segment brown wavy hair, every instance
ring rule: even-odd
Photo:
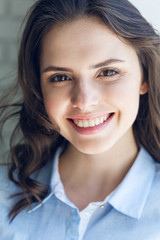
[[[13,207],[8,216],[12,219],[21,211],[29,205],[37,201],[41,202],[46,195],[48,190],[47,186],[32,179],[30,175],[44,166],[49,160],[57,146],[62,144],[67,141],[59,135],[59,130],[54,127],[49,120],[45,110],[40,84],[40,71],[39,67],[41,48],[41,44],[44,37],[56,23],[70,21],[82,16],[94,16],[100,18],[112,31],[123,39],[136,50],[141,65],[143,70],[144,78],[149,86],[149,92],[140,97],[140,105],[138,115],[133,127],[136,140],[138,145],[143,145],[156,161],[160,163],[160,39],[159,35],[147,21],[142,16],[138,10],[127,0],[38,0],[32,7],[27,14],[26,21],[20,44],[18,59],[18,81],[17,86],[21,88],[22,92],[22,101],[11,103],[9,104],[5,103],[8,96],[14,92],[12,91],[1,99],[0,109],[1,123],[0,121],[1,136],[4,123],[13,116],[18,116],[18,122],[12,134],[10,141],[10,145],[11,165],[9,165],[9,179],[15,183],[22,191],[18,194],[22,197]],[[21,134],[21,140],[17,141],[18,130]],[[16,179],[14,176],[16,170]]]

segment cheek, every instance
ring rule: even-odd
[[[52,112],[56,111],[56,106],[55,102],[47,98],[48,99],[44,99],[44,103],[46,110],[49,116]]]
[[[107,84],[103,90],[103,93],[104,101],[107,102],[118,110],[120,110],[124,109],[132,111],[133,108],[134,112],[137,111],[139,104],[139,99],[140,93],[139,95],[140,87],[140,81],[134,81],[134,79],[130,78],[126,78],[128,79],[123,79],[118,82],[116,82],[107,86]]]
[[[44,103],[46,111],[49,117],[52,122],[55,120],[56,121],[60,119],[63,115],[65,112],[67,108],[68,103],[68,99],[65,93],[64,92],[53,89],[51,89],[51,90],[46,93],[46,91],[43,95]]]
[[[59,107],[58,101],[59,100],[48,97],[45,97],[44,100],[44,105],[48,116],[50,121],[51,121],[52,124],[55,131],[56,130],[58,132],[60,132],[59,123],[59,117],[61,110],[60,105]]]
[[[44,103],[46,111],[49,117],[50,118],[56,116],[56,114],[58,110],[59,108],[60,110],[60,103],[57,97],[56,99],[54,96],[54,98],[50,96],[50,97],[48,96],[44,98]]]

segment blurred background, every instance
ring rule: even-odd
[[[16,76],[17,51],[18,47],[19,31],[21,25],[24,17],[26,13],[29,8],[36,0],[0,0],[0,94],[2,94],[9,84],[9,82],[14,80]],[[130,0],[140,11],[142,14],[153,26],[156,29],[160,32],[160,16],[159,12],[160,6],[160,0]],[[6,140],[9,131],[13,124],[11,122],[9,127],[6,132]],[[2,159],[2,150],[0,150],[0,159]]]
[[[23,19],[26,13],[28,8],[33,4],[35,0],[0,0],[0,79],[10,72],[12,72],[15,68],[16,64],[17,50],[17,45],[18,33]]]

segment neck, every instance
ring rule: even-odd
[[[137,156],[138,150],[137,146],[133,137],[131,141],[124,142],[122,138],[120,143],[117,144],[106,152],[99,154],[86,154],[81,152],[77,149],[71,144],[68,147],[65,152],[61,157],[59,167],[61,177],[64,184],[67,182],[74,184],[86,185],[87,184],[93,183],[101,185],[103,183],[110,185],[112,191],[122,180],[132,165]]]
[[[69,199],[81,210],[87,206],[90,202],[94,202],[103,201],[107,195],[113,191],[120,183],[123,179],[132,165],[137,155],[138,151],[133,135],[128,142],[129,139],[123,138],[120,141],[107,151],[100,154],[86,154],[81,152],[72,145],[70,144],[64,153],[60,158],[59,164],[59,168],[61,179],[63,183],[65,191]]]

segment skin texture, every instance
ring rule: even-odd
[[[59,168],[62,181],[66,192],[69,198],[82,210],[91,201],[99,201],[104,199],[106,195],[115,189],[122,180],[133,163],[136,157],[138,152],[132,130],[132,126],[136,118],[139,106],[139,97],[148,91],[148,87],[143,78],[138,58],[134,49],[113,33],[98,19],[85,17],[70,22],[58,24],[43,38],[40,67],[41,71],[41,86],[46,110],[51,121],[60,128],[60,132],[70,143],[65,153],[61,156]],[[76,131],[67,119],[75,117],[78,118],[86,117],[89,119],[106,113],[114,113],[114,116],[106,127],[94,134],[82,134]],[[55,75],[62,75],[63,81],[57,83]],[[53,67],[66,68],[62,70],[53,69]],[[109,63],[104,64],[105,61],[112,59]]]

